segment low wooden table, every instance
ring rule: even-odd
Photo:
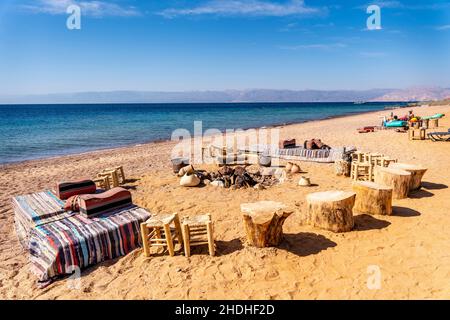
[[[286,207],[283,203],[271,201],[259,201],[261,202],[249,203],[245,203],[241,204],[241,210],[243,214],[244,225],[246,231],[248,243],[252,246],[261,248],[279,245],[283,237],[283,232],[282,230],[285,220],[294,212]]]

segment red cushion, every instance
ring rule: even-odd
[[[81,180],[83,181],[67,182],[61,182],[57,184],[56,191],[57,196],[62,200],[68,199],[70,197],[75,195],[86,194],[91,194],[96,192],[96,187],[95,183],[91,180]]]
[[[116,187],[105,192],[97,194],[90,194],[80,195],[79,197],[80,213],[86,216],[92,216],[103,213],[112,211],[119,208],[131,205],[132,203],[132,199],[130,191],[120,187]]]

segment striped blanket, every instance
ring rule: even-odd
[[[289,160],[309,161],[327,163],[331,163],[336,161],[342,159],[345,153],[356,149],[353,147],[347,147],[333,148],[329,150],[322,149],[310,150],[303,148],[305,147],[287,148],[281,149],[274,145],[267,145],[257,144],[259,145],[254,145],[244,148],[238,149],[242,152],[253,153]]]
[[[57,204],[61,206],[60,200],[50,192],[44,192],[31,195],[15,197],[13,201],[16,223],[16,230],[20,239],[20,233],[27,235],[21,242],[29,252],[32,265],[32,270],[40,282],[47,282],[58,276],[73,273],[77,268],[82,269],[104,261],[123,256],[141,245],[140,233],[140,223],[148,219],[151,214],[144,209],[133,205],[96,216],[95,218],[85,218],[81,214],[72,212],[66,213],[56,210],[45,213],[45,209],[57,209]],[[39,199],[40,207],[34,206]],[[43,202],[44,198],[49,202]]]
[[[16,232],[21,243],[26,249],[28,245],[29,235],[32,229],[39,225],[44,224],[64,218],[68,217],[74,214],[74,212],[64,212],[63,206],[64,208],[65,201],[61,200],[51,191],[45,191],[36,193],[14,197],[12,200],[12,204],[15,215],[15,224]]]

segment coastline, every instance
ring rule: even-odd
[[[298,188],[299,175],[289,177],[285,183],[262,190],[247,189],[231,190],[208,186],[201,188],[180,188],[178,178],[171,172],[170,153],[175,142],[168,141],[33,161],[0,167],[0,236],[0,298],[13,299],[244,299],[399,299],[449,298],[450,286],[447,281],[450,268],[449,208],[450,164],[446,160],[450,151],[450,144],[428,141],[410,141],[407,134],[397,133],[393,130],[383,130],[365,134],[357,133],[356,128],[378,122],[379,116],[390,113],[389,109],[374,112],[284,126],[280,126],[280,138],[296,137],[299,141],[315,137],[332,146],[353,145],[362,151],[380,152],[406,163],[424,164],[427,168],[422,189],[406,199],[394,200],[394,216],[357,215],[355,228],[352,232],[338,234],[302,225],[299,215],[306,208],[305,198],[308,193],[337,189],[351,192],[351,179],[334,175],[334,164],[301,162],[302,175],[310,177],[314,187]],[[181,216],[212,213],[217,251],[216,257],[211,257],[203,250],[195,250],[189,259],[178,253],[173,257],[161,253],[146,260],[140,248],[120,258],[104,262],[83,271],[79,290],[68,290],[68,278],[59,279],[44,289],[38,289],[26,253],[19,244],[14,229],[14,216],[10,197],[54,188],[55,181],[94,177],[101,169],[122,164],[129,182],[125,185],[131,191],[134,203],[154,213],[179,212]],[[285,241],[277,248],[256,249],[246,245],[239,204],[259,200],[273,200],[280,201],[294,208],[296,212],[285,222]],[[419,115],[447,113],[437,131],[450,127],[450,106],[411,107]],[[381,290],[367,289],[367,266],[378,265],[382,271]],[[212,170],[212,166],[202,165],[196,169]]]
[[[169,139],[158,139],[156,140],[150,140],[139,143],[133,143],[125,145],[112,147],[99,148],[82,152],[77,152],[58,155],[46,157],[46,156],[35,158],[10,162],[0,163],[0,169],[22,165],[41,161],[62,159],[80,156],[87,156],[91,154],[95,155],[96,153],[122,151],[127,149],[145,146],[149,146],[154,144],[175,143]],[[310,123],[327,120],[338,119],[348,117],[375,113],[379,112],[399,109],[410,108],[410,106],[407,105],[403,106],[397,106],[393,109],[386,109],[386,106],[382,109],[374,111],[373,110],[360,112],[353,112],[345,114],[332,116],[310,120],[306,120],[299,122],[289,122],[280,124],[274,123],[258,127],[249,127],[239,128],[243,130],[257,130],[263,128],[280,128],[288,126],[298,125],[306,123]],[[238,128],[228,128],[234,130]],[[414,108],[420,107],[424,107],[422,106],[417,106]]]

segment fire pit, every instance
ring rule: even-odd
[[[276,174],[265,174],[259,171],[253,172],[247,170],[246,167],[240,166],[232,167],[228,166],[224,166],[217,171],[211,172],[199,172],[198,175],[206,184],[218,181],[212,185],[222,186],[226,188],[236,189],[253,187],[254,188],[263,189],[279,183],[280,180]]]

